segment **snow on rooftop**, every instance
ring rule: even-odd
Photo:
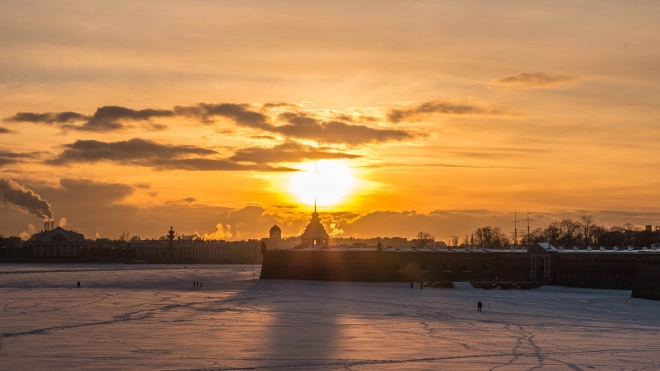
[[[551,251],[554,252],[559,251],[559,250],[549,243],[545,242],[540,242],[542,243],[538,243],[538,247],[539,246],[547,251]]]

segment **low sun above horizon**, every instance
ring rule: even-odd
[[[298,166],[301,171],[290,174],[288,191],[296,198],[296,201],[306,205],[329,206],[336,206],[346,202],[356,190],[357,182],[350,168],[345,161],[339,160],[320,160],[322,161],[303,163]]]

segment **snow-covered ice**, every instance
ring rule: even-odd
[[[403,369],[458,370],[660,370],[660,302],[630,298],[630,291],[546,287],[528,291],[462,289],[409,289],[409,283],[364,283],[258,280],[260,266],[90,265],[0,265],[0,370],[53,369],[120,370],[132,369],[291,370],[399,370]],[[477,300],[485,303],[482,313],[476,310]],[[203,288],[192,288],[193,281],[202,281]]]

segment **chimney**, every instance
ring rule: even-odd
[[[44,231],[48,231],[49,229],[49,222],[50,221],[46,220],[44,222]]]
[[[54,220],[51,220],[50,224],[51,222],[51,228],[49,229],[53,230],[54,228]]]

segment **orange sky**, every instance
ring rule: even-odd
[[[274,222],[282,226],[284,236],[297,235],[309,216],[309,193],[295,176],[319,159],[319,174],[329,193],[342,193],[319,208],[333,234],[347,236],[413,236],[423,228],[443,240],[488,224],[512,231],[513,212],[532,211],[534,228],[557,218],[591,214],[602,224],[659,224],[660,94],[660,4],[652,1],[531,3],[527,2],[346,1],[342,2],[86,1],[3,1],[0,12],[0,172],[50,203],[56,220],[89,236],[118,237],[124,230],[143,237],[161,236],[171,224],[181,233],[198,233],[233,239],[263,237]],[[0,233],[12,236],[43,224],[5,200],[0,209]]]

